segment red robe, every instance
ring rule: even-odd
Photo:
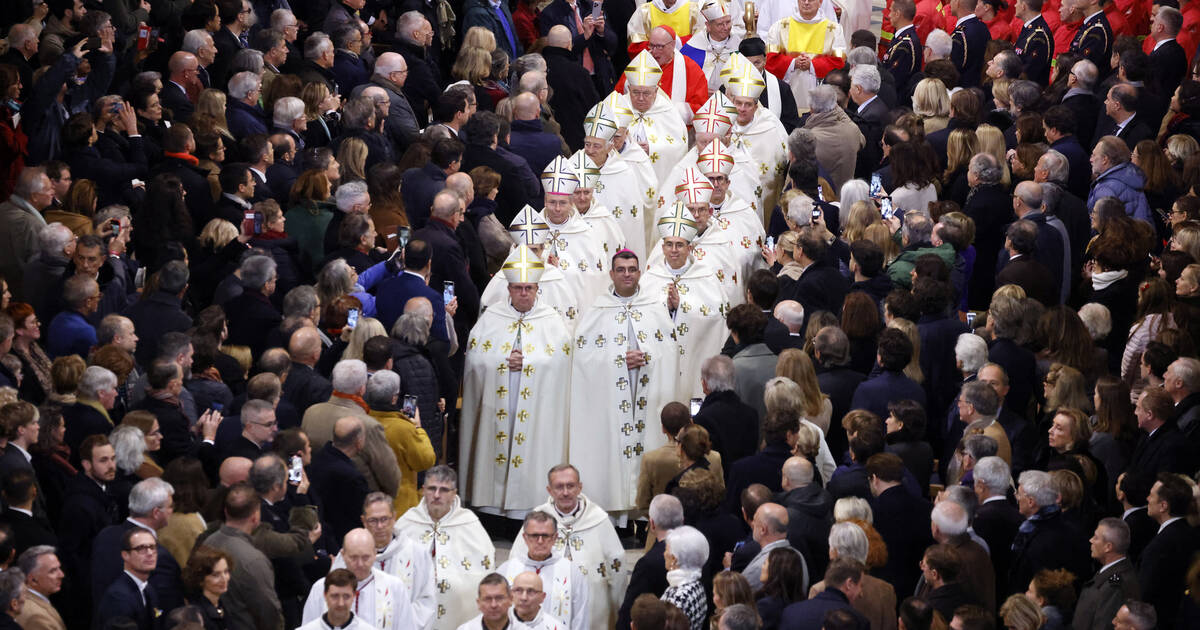
[[[793,59],[798,55],[789,53],[767,53],[766,69],[776,76],[780,81],[784,81],[787,72],[791,66]],[[845,59],[832,55],[819,55],[811,57],[811,65],[818,79],[823,78],[831,71],[845,66]]]
[[[686,56],[681,55],[686,71],[686,92],[684,99],[692,109],[693,113],[699,109],[709,98],[708,89],[708,81],[701,67]],[[661,67],[662,71],[659,86],[668,97],[672,96],[674,62]],[[626,79],[623,73],[616,85],[615,90],[623,93]]]
[[[917,3],[916,12],[914,19],[914,26],[922,43],[926,42],[929,34],[932,30],[941,28],[944,30],[942,11],[943,7],[939,0],[919,0]]]

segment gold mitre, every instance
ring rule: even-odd
[[[525,245],[520,245],[511,252],[501,267],[502,272],[509,283],[537,283],[545,272],[546,266],[538,255]]]
[[[675,201],[668,213],[657,221],[657,229],[661,238],[675,237],[681,238],[690,243],[698,235],[698,227],[691,214],[683,201]]]

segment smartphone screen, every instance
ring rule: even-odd
[[[703,400],[702,398],[695,397],[690,399],[690,413],[693,417],[697,415],[700,410]]]
[[[882,191],[880,176],[877,174],[873,174],[871,178],[870,183],[869,192],[872,197],[878,196]]]
[[[121,228],[121,221],[118,219],[112,219],[109,223],[111,232],[114,237],[120,232]]]
[[[821,216],[821,209],[814,207],[812,214],[812,221],[815,223]]]
[[[410,418],[415,416],[417,405],[417,397],[412,395],[406,395],[404,398],[403,407],[402,409],[405,415],[409,416]]]
[[[405,248],[411,239],[412,230],[408,227],[397,227],[397,236],[398,248]]]
[[[360,313],[358,308],[352,308],[348,310],[346,328],[353,329],[357,326],[358,321]]]
[[[264,218],[262,212],[253,212],[254,230],[254,235],[262,234]]]
[[[298,455],[293,455],[290,460],[290,465],[288,474],[289,482],[293,484],[299,484],[302,480],[302,458]]]
[[[976,314],[973,312],[966,312],[966,322],[969,328],[974,328],[974,322],[976,318]]]
[[[885,218],[889,218],[895,213],[894,208],[892,203],[889,198],[884,197],[880,201],[880,205],[882,216]]]
[[[454,299],[455,295],[455,287],[454,282],[450,281],[445,281],[444,284],[443,295],[443,299],[444,303],[449,303]]]
[[[773,236],[768,236],[766,240],[766,246],[769,250],[773,250],[775,245],[775,240]]]

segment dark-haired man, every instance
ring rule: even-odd
[[[230,488],[224,502],[224,522],[220,529],[204,540],[203,545],[223,551],[232,559],[233,568],[230,576],[226,617],[232,627],[268,629],[283,627],[281,604],[276,594],[274,572],[269,559],[253,543],[251,535],[261,522],[260,498],[248,483],[237,483]]]
[[[1169,473],[1160,473],[1150,492],[1147,503],[1148,513],[1159,525],[1158,531],[1142,554],[1138,578],[1145,600],[1154,606],[1158,615],[1159,628],[1169,630],[1175,627],[1175,622],[1184,593],[1187,573],[1198,545],[1195,533],[1185,519],[1190,510],[1193,499],[1190,487],[1180,476]]]
[[[445,138],[437,140],[433,145],[429,161],[422,166],[409,169],[402,176],[401,193],[407,214],[414,230],[422,228],[428,220],[434,195],[445,187],[446,177],[461,170],[464,145],[456,139]]]
[[[924,407],[926,403],[926,396],[922,387],[903,373],[903,369],[912,359],[912,343],[905,334],[897,329],[888,328],[881,333],[878,344],[877,359],[881,371],[878,375],[863,382],[856,391],[851,404],[851,409],[864,409],[876,414],[880,418],[886,418],[889,414],[887,406],[890,401],[907,399],[916,401]]]

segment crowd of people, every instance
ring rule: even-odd
[[[758,0],[6,0],[0,14],[0,550],[0,630],[520,630],[995,630],[1169,630],[1200,627],[1200,7],[1198,0]]]

